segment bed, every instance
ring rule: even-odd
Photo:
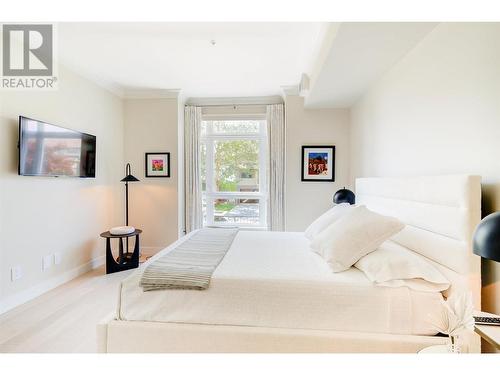
[[[302,233],[240,231],[215,273],[207,290],[170,290],[143,292],[138,283],[145,265],[121,283],[117,311],[98,325],[98,347],[100,352],[415,352],[427,346],[443,343],[447,340],[438,336],[429,322],[428,313],[435,310],[447,294],[420,292],[403,287],[397,288],[374,286],[359,269],[354,268],[334,274],[320,256],[309,250],[309,243]],[[450,281],[452,286],[448,292],[472,290],[476,309],[480,309],[480,257],[473,256],[470,248],[472,233],[480,218],[480,178],[476,176],[439,176],[413,178],[363,178],[356,181],[357,202],[376,212],[397,217],[408,225],[391,239],[419,254],[435,265]],[[189,234],[158,254],[156,258],[188,239]]]

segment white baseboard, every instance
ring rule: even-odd
[[[62,274],[42,282],[34,286],[0,300],[0,315],[45,293],[71,280],[104,264],[105,262],[105,256],[101,256],[71,270],[67,271]]]

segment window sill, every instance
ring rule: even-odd
[[[237,228],[241,230],[250,231],[268,231],[269,229],[268,227],[254,226],[241,226],[223,225],[205,225],[204,228]]]

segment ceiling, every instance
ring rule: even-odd
[[[121,94],[136,90],[166,90],[181,89],[184,97],[239,97],[279,95],[282,86],[297,85],[302,73],[309,70],[317,48],[322,42],[321,31],[325,24],[319,23],[59,23],[58,28],[58,47],[60,62],[69,68],[112,89]]]
[[[304,95],[306,108],[343,108],[352,106],[372,84],[379,79],[436,27],[435,23],[200,23],[62,23],[58,24],[58,47],[60,63],[122,96],[144,96],[170,92],[176,95],[179,89],[185,98],[259,97],[280,95],[284,92]],[[299,83],[302,77],[308,77],[306,91]]]
[[[332,24],[324,39],[318,63],[309,73],[311,77],[309,91],[305,98],[305,106],[309,108],[344,108],[352,106],[372,84],[378,80],[423,39],[430,32],[436,27],[437,23],[352,23]]]

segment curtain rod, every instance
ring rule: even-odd
[[[241,104],[185,104],[185,107],[189,106],[204,107],[232,107],[251,106],[262,106],[274,104],[285,104],[282,102],[278,102],[280,103],[261,103]]]
[[[200,107],[224,107],[247,106],[258,106],[274,104],[284,104],[284,99],[280,96],[276,95],[276,96],[234,97],[217,97],[211,98],[195,97],[187,98],[185,106],[189,105]]]

